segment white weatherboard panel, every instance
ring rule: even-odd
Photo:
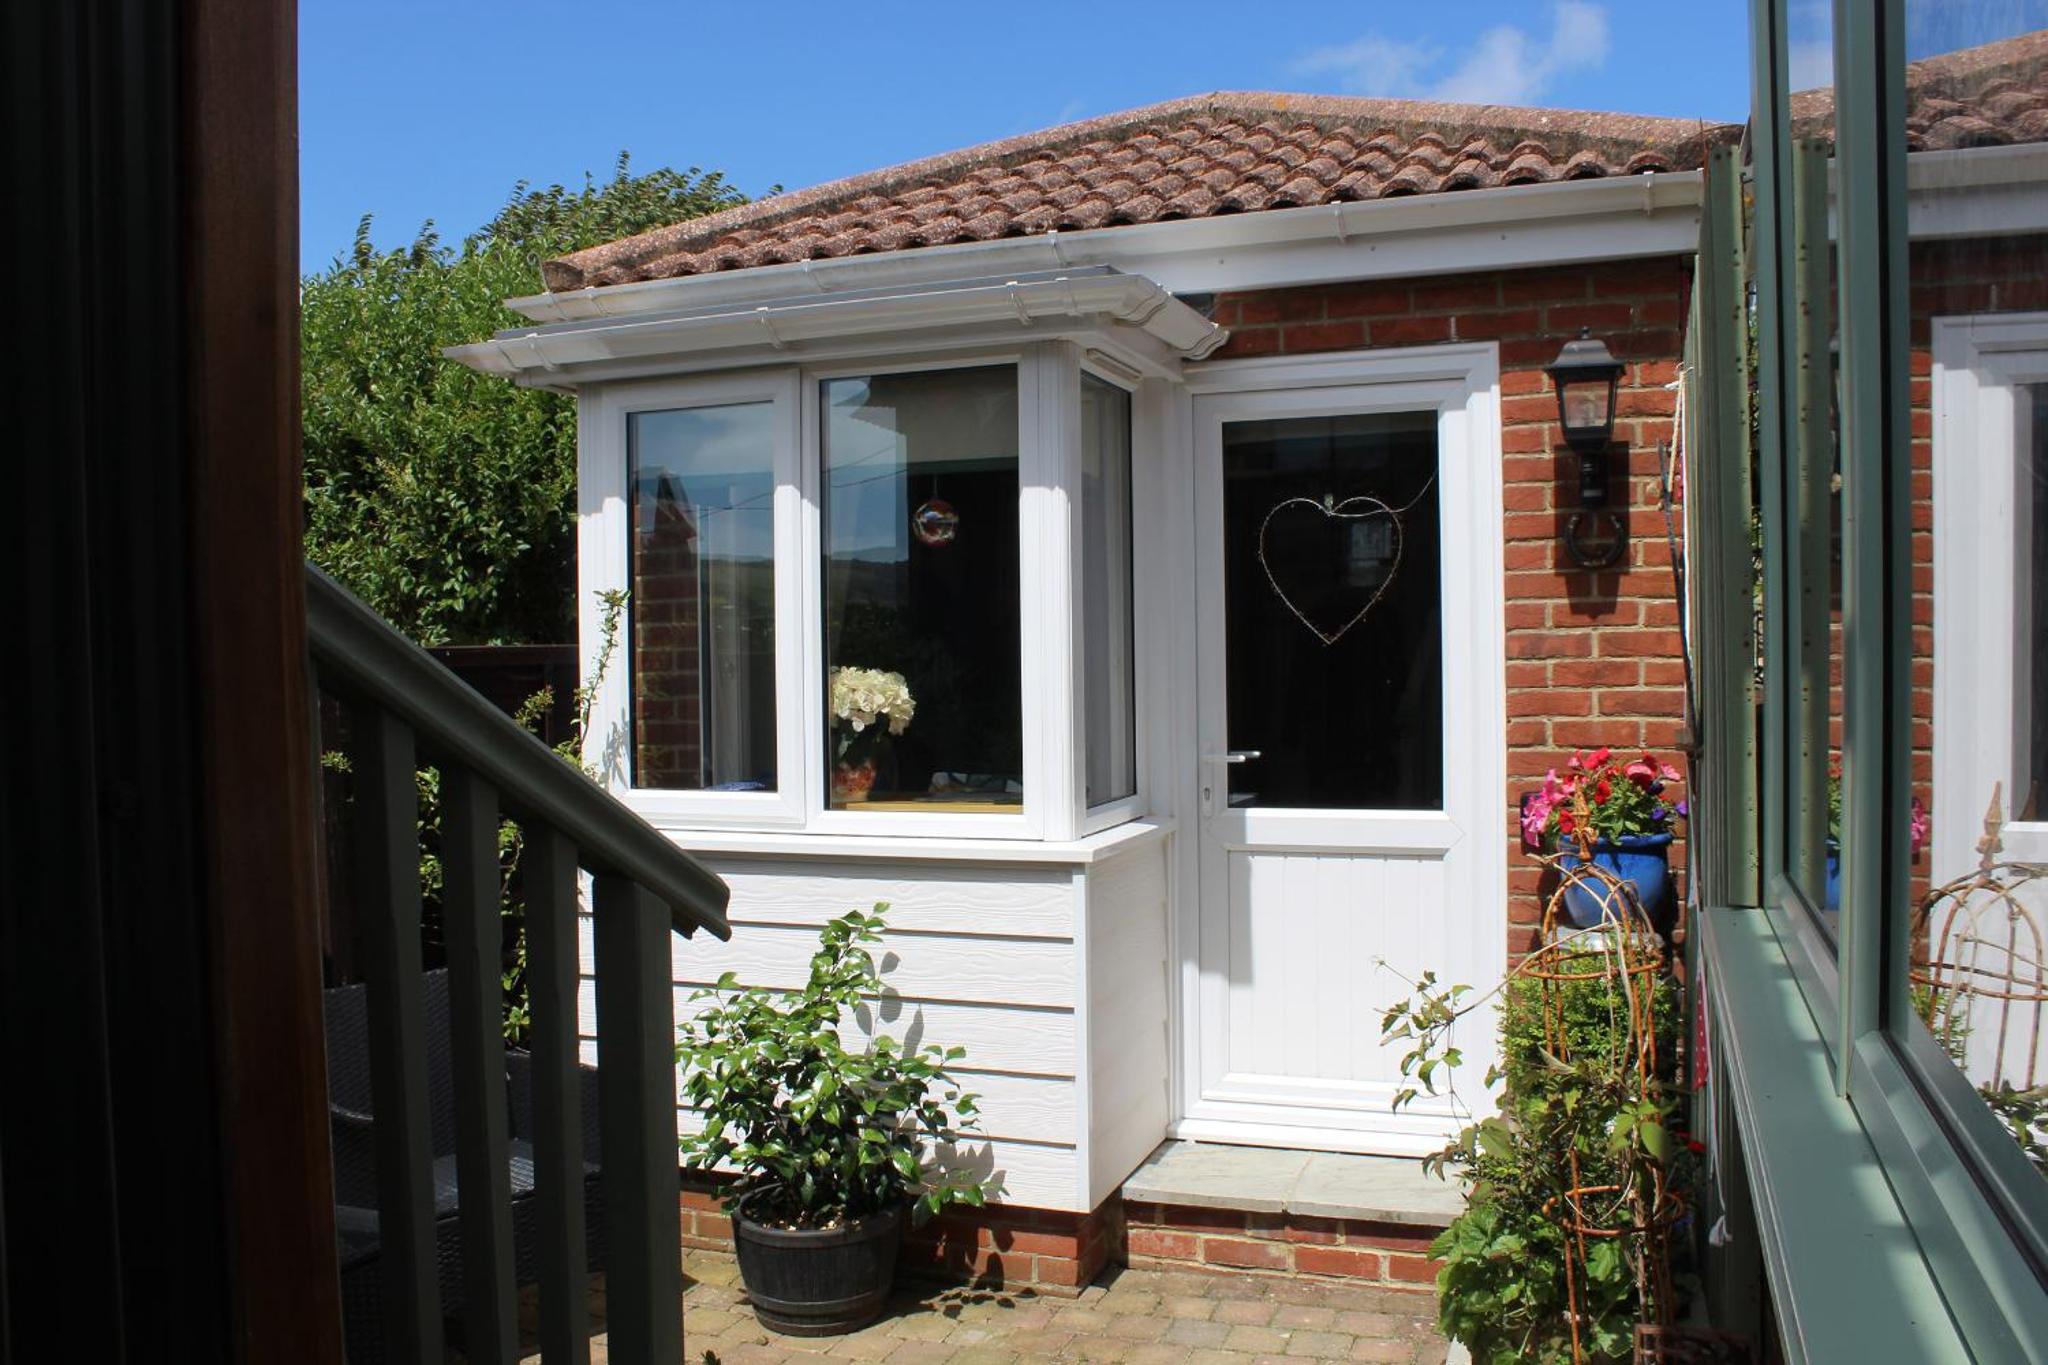
[[[864,867],[819,867],[816,863],[714,858],[707,863],[732,889],[728,917],[735,926],[760,924],[818,926],[850,910],[870,911],[877,903],[887,903],[889,926],[904,931],[1069,939],[1073,933],[1072,880],[1065,872],[1010,868],[892,868],[883,875]]]
[[[1087,1098],[1086,1207],[1098,1205],[1159,1146],[1170,1118],[1170,1078],[1166,864],[1168,845],[1154,842],[1090,870],[1085,880],[1088,1063]]]
[[[903,995],[917,999],[1071,1007],[1074,1001],[1072,948],[1065,942],[1024,939],[974,938],[903,934],[891,931],[877,952],[886,984]],[[673,940],[673,979],[680,984],[710,985],[729,970],[744,984],[787,989],[803,985],[818,941],[814,930],[753,925],[739,931],[725,944],[701,935],[695,941]]]
[[[1001,1177],[1004,1189],[1000,1199],[1013,1204],[1043,1208],[1073,1209],[1076,1162],[1075,1148],[1062,1144],[1046,1144],[1014,1140],[993,1139],[964,1144],[940,1153],[941,1162],[951,1168],[969,1170],[982,1177],[994,1172]],[[691,1110],[678,1109],[678,1134],[699,1131],[702,1123]]]
[[[803,984],[821,925],[845,911],[888,901],[890,928],[878,955],[887,993],[846,1020],[842,1034],[851,1042],[873,1031],[968,1050],[958,1079],[979,1096],[985,1141],[968,1147],[969,1168],[1003,1172],[1008,1202],[1041,1207],[1079,1209],[1083,1115],[1075,1073],[1080,1043],[1076,1016],[1075,874],[1069,869],[958,867],[733,857],[714,864],[732,887],[733,939],[671,939],[671,962],[678,1022],[704,1006],[690,997],[729,970],[744,984],[785,990]],[[594,994],[586,980],[579,1013],[586,1038],[594,1031]],[[697,1119],[679,1108],[678,1121],[686,1130]],[[586,924],[584,969],[589,972]]]
[[[966,1048],[966,1063],[977,1070],[1072,1078],[1075,1058],[1075,1021],[1072,1011],[1011,1006],[928,1002],[887,995],[857,1009],[842,1021],[840,1033],[849,1046],[878,1032],[918,1046],[933,1044]],[[679,985],[675,992],[675,1013],[679,1024],[706,1006],[692,999],[699,988]]]
[[[1067,1080],[997,1074],[960,1073],[961,1089],[978,1097],[977,1103],[982,1112],[981,1131],[987,1138],[1055,1145],[1068,1145],[1075,1128],[1074,1087]],[[695,1122],[696,1115],[684,1105],[680,1073],[677,1082],[677,1100],[681,1116]]]

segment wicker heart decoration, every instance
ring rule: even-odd
[[[1327,495],[1320,501],[1305,497],[1292,497],[1277,503],[1260,523],[1257,552],[1259,562],[1274,593],[1290,612],[1326,646],[1333,645],[1367,616],[1392,585],[1400,562],[1404,537],[1400,518],[1388,504],[1371,495],[1357,495],[1339,501]],[[1296,509],[1319,515],[1327,523],[1357,522],[1376,517],[1387,517],[1391,528],[1392,560],[1381,582],[1358,609],[1335,626],[1325,627],[1304,611],[1273,571],[1268,553],[1269,538],[1276,520],[1284,513],[1294,513]]]

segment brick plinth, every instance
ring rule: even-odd
[[[1139,1269],[1186,1269],[1340,1277],[1403,1290],[1433,1291],[1438,1264],[1426,1254],[1439,1229],[1394,1223],[1131,1202],[1124,1206],[1124,1262]]]
[[[1073,1295],[1092,1281],[1119,1250],[1122,1238],[1121,1200],[1114,1197],[1090,1214],[1002,1205],[949,1211],[925,1225],[907,1230],[898,1264],[899,1273],[995,1288],[1030,1288],[1042,1294]],[[733,1231],[717,1188],[697,1176],[688,1176],[680,1197],[683,1248],[730,1251]]]

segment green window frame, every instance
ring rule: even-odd
[[[2048,1189],[1966,1079],[1918,1024],[1909,993],[1912,900],[1906,829],[1911,791],[1911,519],[1904,0],[1834,2],[1836,276],[1828,279],[1828,165],[1821,149],[1794,141],[1789,113],[1787,0],[1753,0],[1750,178],[1744,185],[1732,156],[1709,160],[1694,322],[1689,537],[1702,736],[1693,840],[1718,1093],[1707,1106],[1741,1133],[1715,1155],[1719,1171],[1743,1171],[1789,1357],[1827,1361],[1864,1345],[1919,1358],[2048,1359]],[[1843,713],[1840,912],[1830,921],[1800,887],[1826,829],[1826,770],[1813,757],[1828,741],[1824,654],[1827,631],[1802,630],[1801,612],[1827,611],[1813,576],[1828,570],[1833,442],[1826,406],[1839,384]],[[1839,306],[1839,359],[1830,359],[1823,316],[1831,283]],[[1761,660],[1748,564],[1753,528],[1761,569]],[[1752,326],[1756,409],[1747,409]],[[1902,1280],[1902,1255],[1923,1278]]]

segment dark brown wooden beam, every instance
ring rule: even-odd
[[[298,409],[296,15],[290,0],[185,0],[183,42],[184,288],[188,366],[191,586],[196,623],[197,727],[201,765],[205,894],[211,912],[214,1033],[228,1215],[231,1329],[238,1360],[342,1361],[322,1024],[316,835],[317,797],[305,631]]]

